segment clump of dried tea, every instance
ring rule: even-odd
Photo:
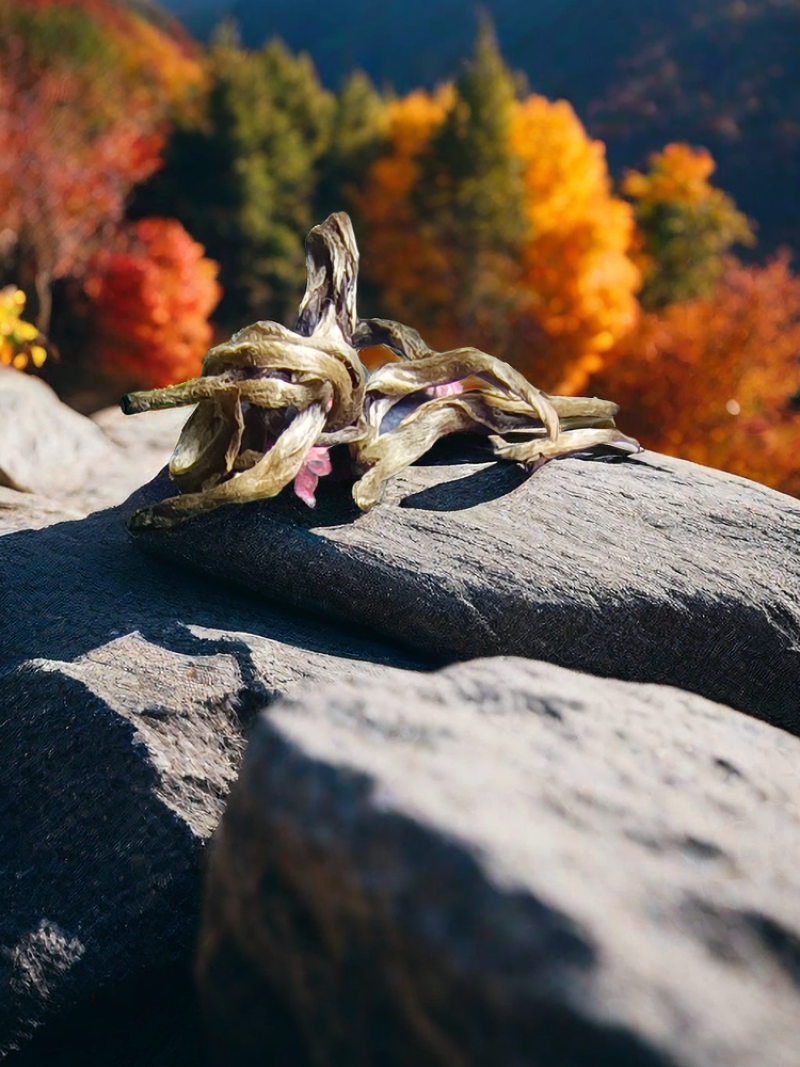
[[[169,527],[225,504],[245,503],[271,497],[293,482],[296,494],[313,508],[318,479],[331,472],[330,447],[348,445],[355,479],[353,498],[363,511],[378,501],[384,483],[421,457],[440,438],[459,431],[486,434],[496,457],[523,464],[531,471],[552,458],[606,444],[627,453],[641,450],[637,442],[615,428],[616,404],[595,398],[551,397],[539,391],[511,366],[475,348],[462,348],[442,353],[431,351],[414,329],[385,319],[359,320],[356,308],[358,253],[349,216],[338,212],[310,231],[306,242],[308,283],[294,331],[268,320],[250,325],[207,353],[201,377],[175,386],[127,395],[122,402],[126,414],[184,404],[197,404],[182,432],[168,470],[180,494],[131,515],[130,528]],[[382,344],[401,357],[402,362],[387,364],[368,378],[358,350]]]

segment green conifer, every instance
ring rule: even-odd
[[[492,21],[484,14],[481,18],[474,50],[455,84],[455,100],[447,118],[422,161],[421,176],[415,195],[418,216],[447,254],[453,273],[453,300],[457,309],[457,329],[486,345],[499,344],[514,301],[517,250],[526,233],[521,162],[513,152],[510,139],[517,82],[501,56]]]
[[[313,224],[318,161],[327,147],[335,105],[332,95],[322,88],[310,57],[292,55],[281,42],[272,41],[256,52],[241,48],[234,29],[228,23],[217,32],[207,60],[211,83],[204,117],[198,125],[178,131],[169,146],[165,170],[135,210],[155,210],[178,217],[194,237],[205,245],[208,255],[219,262],[224,295],[215,318],[230,329],[259,318],[290,320],[306,281],[302,236]]]

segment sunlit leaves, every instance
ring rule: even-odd
[[[116,239],[95,254],[89,264],[84,290],[91,301],[93,355],[100,372],[120,383],[122,388],[163,386],[196,375],[213,338],[208,319],[221,294],[216,280],[216,264],[204,257],[202,249],[175,220],[144,219],[122,232]]]
[[[710,297],[669,307],[643,317],[638,327],[608,355],[606,366],[589,384],[590,390],[608,391],[626,412],[626,427],[648,447],[745,476],[800,496],[800,280],[791,274],[785,255],[762,267],[731,267]]]
[[[46,341],[34,325],[22,318],[26,301],[25,294],[13,285],[0,289],[0,365],[12,367],[21,370],[31,367],[38,369],[43,365],[47,357]]]
[[[0,223],[13,250],[18,282],[36,296],[38,326],[47,329],[52,280],[78,272],[102,228],[121,219],[130,189],[159,166],[166,124],[173,108],[183,104],[203,80],[200,65],[185,45],[109,0],[0,0]]]
[[[628,255],[634,229],[631,208],[613,194],[602,143],[590,140],[572,108],[564,101],[552,102],[534,95],[519,105],[513,130],[513,146],[524,164],[525,208],[531,235],[522,248],[523,284],[529,296],[528,325],[539,328],[538,346],[516,355],[515,361],[548,387],[570,392],[582,391],[587,372],[598,367],[605,352],[634,325],[637,313],[636,293],[641,276]]]
[[[432,96],[420,91],[390,105],[390,151],[371,166],[359,205],[366,228],[364,270],[379,286],[386,313],[413,318],[442,346],[460,344],[468,334],[531,374],[546,387],[578,392],[607,349],[635,324],[640,273],[628,254],[635,229],[631,207],[613,194],[601,143],[591,141],[569,105],[534,96],[512,104],[508,149],[518,164],[521,220],[516,226],[518,242],[484,240],[480,247],[480,274],[470,272],[478,253],[451,239],[439,224],[439,217],[460,219],[465,230],[479,219],[477,208],[459,200],[464,190],[442,170],[440,214],[420,210],[419,186],[437,137],[459,102],[456,90],[450,87]]]
[[[706,149],[695,149],[685,144],[670,144],[662,152],[652,155],[648,172],[629,171],[623,183],[623,192],[633,200],[640,234],[640,261],[644,271],[644,283],[641,299],[645,308],[652,310],[672,303],[710,296],[729,264],[729,252],[736,243],[753,244],[754,238],[748,219],[738,211],[733,200],[709,182],[716,165]]]

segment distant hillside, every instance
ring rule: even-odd
[[[567,94],[576,79],[590,81],[596,90],[610,57],[597,48],[596,26],[585,23],[588,15],[593,23],[601,17],[597,0],[539,0],[534,5],[516,0],[487,0],[480,4],[462,0],[430,0],[423,4],[411,4],[406,0],[342,0],[337,4],[322,4],[317,0],[166,0],[166,5],[180,17],[193,32],[204,38],[219,19],[226,15],[238,21],[244,44],[255,47],[276,33],[294,50],[306,49],[312,54],[325,83],[335,87],[355,65],[364,68],[378,84],[389,82],[402,93],[420,85],[431,86],[453,74],[474,40],[479,6],[491,11],[508,62],[527,74],[534,88]],[[603,21],[603,47],[623,54],[635,43],[641,21],[641,8],[626,2],[611,26]],[[660,10],[671,11],[672,0],[649,0],[648,19]]]
[[[673,139],[708,145],[719,163],[718,180],[759,224],[760,252],[786,242],[800,250],[800,0],[648,0],[648,4],[627,0],[538,0],[483,0],[495,19],[501,44],[509,63],[527,75],[531,88],[548,96],[569,98],[593,133],[607,141],[612,168],[641,164],[648,153]],[[224,13],[238,19],[245,44],[256,46],[271,35],[280,35],[292,48],[310,51],[326,84],[336,86],[353,66],[361,66],[379,83],[390,83],[402,92],[419,85],[431,86],[453,74],[474,37],[476,5],[460,0],[428,0],[420,5],[404,0],[347,0],[325,5],[316,0],[167,0],[167,5],[196,33],[203,37]]]

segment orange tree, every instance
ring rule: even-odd
[[[358,214],[365,224],[363,271],[379,290],[385,313],[415,324],[439,348],[471,343],[486,348],[525,370],[544,388],[578,389],[609,348],[635,322],[640,273],[628,255],[634,228],[631,207],[613,195],[602,146],[590,140],[569,105],[534,96],[518,101],[514,81],[500,59],[493,36],[483,27],[473,57],[456,83],[431,94],[419,91],[389,105],[388,150],[369,167],[358,201]]]
[[[628,253],[635,233],[631,207],[613,194],[602,143],[590,140],[570,105],[564,101],[552,102],[535,95],[518,105],[513,130],[513,147],[523,163],[524,201],[529,233],[521,248],[522,284],[527,297],[527,308],[518,320],[518,329],[531,340],[523,352],[515,353],[515,361],[545,388],[565,392],[581,392],[589,374],[601,367],[604,354],[635,324],[638,310],[636,294],[641,278]]]
[[[437,129],[441,127],[452,100],[452,88],[447,87],[433,94],[418,90],[387,105],[388,151],[372,163],[362,187],[354,196],[365,233],[361,241],[363,273],[377,288],[386,315],[414,323],[428,332],[434,345],[448,345],[452,328],[448,309],[454,298],[445,250],[421,230],[411,195],[419,180],[422,154]]]
[[[636,328],[611,350],[603,368],[590,380],[589,389],[600,395],[609,395],[621,404],[625,430],[637,436],[646,447],[746,476],[795,495],[800,493],[800,279],[792,275],[785,254],[762,267],[730,266],[712,294],[703,299],[673,304],[659,312],[644,315]]]

